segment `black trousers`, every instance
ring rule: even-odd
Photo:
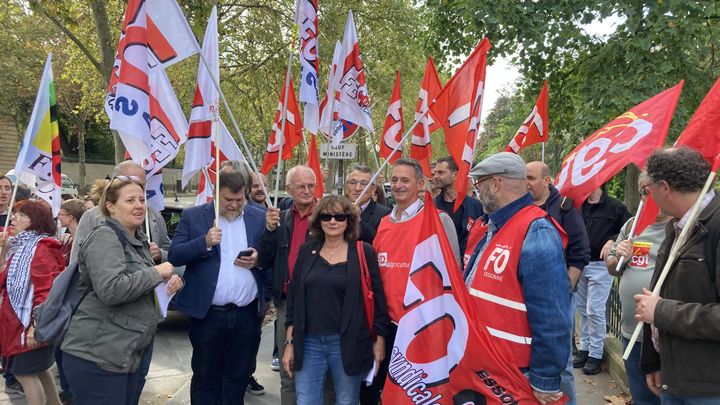
[[[366,386],[364,382],[361,383],[360,398],[360,405],[377,405],[380,399],[381,395],[386,379],[388,371],[389,363],[397,331],[397,325],[391,324],[390,332],[388,336],[385,337],[386,354],[384,359],[381,363],[377,375],[370,386]]]
[[[115,373],[101,369],[93,362],[62,352],[62,362],[65,375],[70,385],[73,396],[73,403],[77,405],[129,405],[137,403],[136,398],[138,377],[137,373]]]
[[[193,376],[191,382],[191,403],[195,405],[219,405],[244,404],[244,395],[250,379],[256,356],[257,340],[260,335],[261,320],[258,311],[257,299],[245,307],[230,305],[219,307],[213,305],[203,319],[190,318],[189,337],[193,348],[192,363]]]

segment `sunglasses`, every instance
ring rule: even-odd
[[[337,222],[343,222],[347,220],[348,215],[343,213],[337,214],[331,214],[323,213],[325,214],[321,214],[318,216],[321,222],[328,222],[332,220],[333,218]]]

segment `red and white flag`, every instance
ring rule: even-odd
[[[198,187],[196,195],[196,205],[204,204],[212,200],[214,196],[215,172],[216,165],[215,161],[216,151],[215,139],[213,138],[210,144],[210,149],[207,154],[210,158],[208,165],[199,171],[199,178]],[[234,161],[247,162],[234,139],[231,135],[222,121],[220,121],[218,126],[219,134],[220,151],[219,155],[221,164],[226,161]]]
[[[303,125],[311,134],[317,134],[320,118],[319,95],[318,86],[319,88],[318,26],[318,20],[317,13],[318,9],[317,0],[298,0],[298,4],[296,18],[301,42],[300,53],[301,77],[299,89],[299,96],[300,102],[304,103]]]
[[[281,91],[277,109],[271,132],[269,136],[268,143],[260,171],[266,175],[278,162],[278,154],[282,143],[282,160],[286,160],[292,158],[292,149],[302,141],[302,125],[300,121],[300,115],[297,103],[292,80],[291,79],[288,87],[284,81]],[[285,91],[287,87],[289,90],[287,101],[288,105],[286,109],[284,130],[284,134],[281,133],[283,104],[285,97]]]
[[[678,85],[666,90],[636,106],[610,122],[579,144],[569,155],[564,158],[562,167],[555,184],[561,194],[573,199],[579,207],[590,194],[630,163],[643,167],[650,153],[657,148],[662,146],[683,85],[682,80]]]
[[[402,145],[398,146],[405,131],[402,113],[400,77],[400,73],[396,69],[396,78],[395,83],[388,108],[379,153],[380,157],[387,159],[395,148],[398,147],[397,151],[390,160],[390,164],[394,164],[402,155]]]
[[[328,83],[325,97],[320,104],[320,122],[319,131],[327,136],[327,139],[335,146],[345,139],[349,138],[357,131],[358,127],[356,124],[340,118],[338,110],[342,72],[341,64],[343,51],[340,42],[336,41],[332,64],[329,70],[328,77]]]
[[[441,91],[442,84],[439,78],[432,58],[428,58],[416,106],[415,118],[416,120],[422,115],[419,124],[414,128],[411,143],[410,157],[419,161],[426,177],[431,177],[430,161],[432,153],[431,142],[431,133],[442,127],[442,124],[433,118],[431,114],[422,114],[427,111],[429,105],[433,103]]]
[[[199,51],[199,47],[186,20],[175,0],[129,0],[116,53],[116,58],[109,82],[105,108],[110,120],[110,128],[117,131],[127,149],[135,161],[140,162],[150,158],[152,153],[152,139],[151,106],[153,97],[159,98],[150,88],[150,70],[166,67],[183,59]]]
[[[338,112],[340,117],[373,132],[373,125],[368,92],[366,82],[366,75],[360,53],[358,38],[353,17],[352,11],[349,11],[342,44],[343,56],[340,67],[341,73],[340,86],[337,90],[339,94]]]
[[[672,146],[677,147],[687,146],[699,151],[715,169],[719,162],[720,148],[720,79],[718,79],[705,97],[681,134]],[[635,234],[638,235],[650,224],[654,223],[659,210],[651,196],[649,195],[640,212]]]
[[[383,401],[392,404],[519,404],[536,403],[529,382],[518,369],[512,366],[497,347],[497,339],[492,339],[472,304],[431,196],[428,193],[422,215],[422,228],[417,240],[406,285],[385,285],[384,289],[402,289],[404,293],[404,306],[397,311],[400,315],[396,337],[391,352],[388,375],[383,392]]]
[[[209,165],[214,156],[210,153],[213,136],[213,121],[219,111],[219,94],[213,82],[211,74],[219,81],[219,60],[217,22],[217,9],[213,7],[206,29],[203,42],[202,53],[210,67],[211,71],[208,70],[203,62],[199,62],[196,88],[190,118],[190,128],[187,142],[185,148],[185,155],[182,176],[182,187],[184,188],[197,173]]]
[[[459,69],[442,89],[435,102],[430,107],[430,112],[433,116],[444,128],[447,149],[458,164],[458,174],[455,186],[457,193],[454,210],[458,209],[465,197],[468,185],[468,174],[473,162],[480,120],[481,107],[483,98],[486,69],[487,53],[491,46],[490,41],[486,38],[481,41]]]
[[[311,141],[309,147],[308,165],[313,171],[315,175],[316,179],[316,186],[314,192],[314,197],[319,199],[323,197],[325,190],[321,168],[319,154],[315,135],[311,135]]]
[[[548,83],[545,81],[539,96],[533,109],[506,148],[505,151],[518,154],[523,148],[540,142],[544,143],[548,141],[549,131],[548,102]]]

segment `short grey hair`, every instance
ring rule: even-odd
[[[128,160],[121,162],[115,166],[111,174],[111,178],[114,178],[120,175],[120,173],[124,171],[124,169],[129,168],[136,168],[144,171],[144,168],[139,164],[131,160]]]
[[[354,171],[358,171],[362,173],[370,174],[372,175],[373,173],[370,167],[366,165],[362,164],[354,164],[349,168],[348,173],[348,175]]]
[[[400,165],[412,167],[414,169],[416,177],[416,181],[421,181],[425,179],[420,163],[416,159],[410,158],[399,158],[395,163],[393,167],[396,167]]]
[[[286,174],[285,183],[286,185],[290,183],[290,180],[293,175],[298,171],[304,169],[309,170],[312,174],[315,181],[317,181],[317,179],[314,172],[310,167],[303,165],[296,165],[288,170]]]

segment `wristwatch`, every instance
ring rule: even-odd
[[[283,346],[286,346],[290,344],[294,344],[294,339],[288,339],[283,342]]]

